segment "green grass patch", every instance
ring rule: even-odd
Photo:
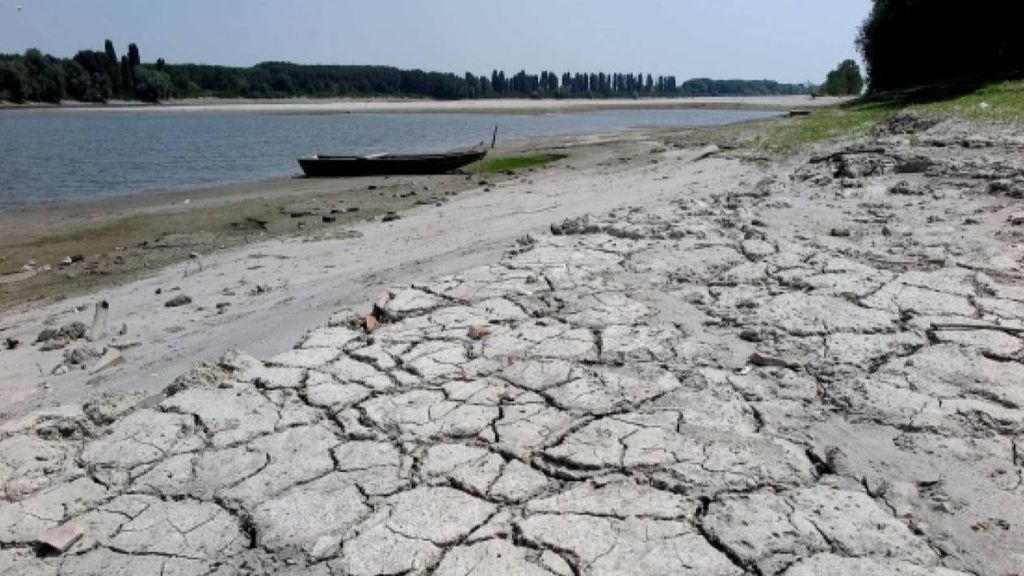
[[[963,95],[948,99],[918,104],[911,104],[908,108],[928,113],[950,114],[974,119],[1024,122],[1024,80],[1016,80],[987,85]]]
[[[901,111],[910,110],[928,114],[948,115],[980,120],[1024,122],[1024,81],[1018,80],[991,84],[975,88],[944,87],[919,89],[876,99],[863,99],[837,106],[815,109],[810,116],[785,118],[767,121],[763,130],[759,130],[747,144],[766,153],[786,156],[817,142],[824,142],[866,134],[874,127]]]
[[[815,109],[810,116],[784,118],[768,122],[766,130],[755,137],[753,143],[756,148],[766,152],[778,155],[789,155],[810,144],[839,139],[866,133],[876,125],[887,120],[899,110],[889,103],[858,101],[838,106]]]
[[[479,162],[470,165],[467,170],[472,172],[495,173],[543,166],[555,161],[565,158],[565,155],[537,153],[538,154],[528,154],[486,158]]]

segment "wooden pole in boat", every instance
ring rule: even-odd
[[[493,132],[491,148],[492,150],[495,148],[497,135],[498,133],[498,125],[496,124]]]

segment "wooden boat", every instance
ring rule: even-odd
[[[377,154],[366,156],[342,156],[322,155],[300,158],[298,162],[307,177],[340,177],[394,175],[440,174],[449,172],[484,158],[487,152],[481,145],[471,149],[444,153],[407,155]]]

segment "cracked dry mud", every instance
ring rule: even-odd
[[[239,351],[178,379],[165,396],[136,406],[106,398],[93,405],[46,410],[2,425],[0,436],[0,572],[7,574],[86,574],[543,575],[1004,575],[1024,573],[1024,344],[1018,331],[934,329],[943,322],[1013,328],[1024,324],[1021,231],[1004,223],[1024,185],[1022,132],[946,121],[910,136],[881,131],[872,138],[885,152],[839,154],[829,161],[771,166],[743,163],[750,178],[730,190],[680,190],[672,202],[596,216],[519,243],[499,264],[390,290],[380,328],[368,335],[339,319],[309,334],[296,349],[260,361]],[[69,521],[83,527],[85,536],[61,556],[41,554],[32,546],[41,533]],[[784,362],[768,366],[747,364],[753,353]]]

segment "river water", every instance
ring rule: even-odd
[[[466,113],[368,113],[314,114],[249,111],[129,110],[0,110],[0,210],[32,204],[80,201],[153,191],[192,189],[227,183],[248,182],[300,174],[295,158],[312,153],[353,154],[443,151],[489,141],[494,125],[500,125],[500,140],[619,131],[632,128],[719,125],[773,116],[772,112],[718,110],[612,110],[533,115]]]

